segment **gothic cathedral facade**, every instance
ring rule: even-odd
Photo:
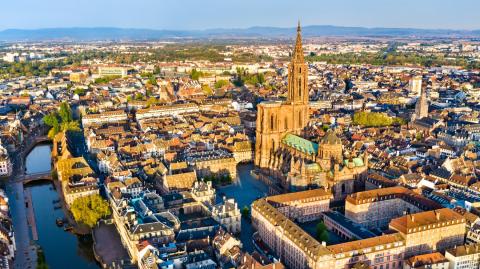
[[[257,120],[255,158],[255,166],[262,168],[270,168],[271,154],[277,150],[283,137],[288,133],[293,133],[299,135],[304,128],[308,123],[309,115],[308,67],[304,59],[302,44],[300,24],[297,29],[297,34],[295,47],[293,53],[293,57],[288,68],[288,96],[286,102],[270,101],[260,103],[257,107],[258,109]]]
[[[310,119],[309,110],[308,70],[303,53],[300,24],[297,30],[296,42],[291,61],[288,68],[288,95],[286,101],[264,101],[257,106],[258,110],[256,126],[255,166],[270,176],[278,179],[286,191],[295,191],[309,188],[322,187],[331,190],[335,200],[344,199],[346,195],[353,192],[354,182],[359,176],[364,175],[368,167],[368,158],[367,153],[357,157],[355,153],[344,152],[342,141],[333,130],[329,130],[318,144],[302,137],[302,132],[308,124]]]

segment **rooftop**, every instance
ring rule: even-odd
[[[450,209],[445,208],[435,210],[422,212],[414,214],[407,215],[394,219],[390,223],[390,227],[393,229],[403,233],[404,234],[419,232],[421,228],[429,229],[446,225],[451,225],[463,223],[465,224],[465,218],[461,215]]]
[[[309,155],[316,155],[318,151],[318,144],[292,134],[286,134],[286,136],[282,139],[282,143],[283,143],[289,146]]]

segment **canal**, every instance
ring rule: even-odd
[[[55,201],[59,200],[59,196],[52,183],[46,181],[39,183],[29,184],[25,186],[25,190],[31,193],[38,236],[37,244],[41,246],[44,251],[47,263],[51,269],[62,268],[99,268],[94,257],[92,245],[92,241],[91,236],[81,237],[65,231],[55,225],[55,219],[64,217],[64,212],[60,209],[55,209]],[[234,183],[230,185],[217,188],[217,202],[221,202],[222,196],[229,198],[234,198],[237,202],[240,209],[246,206],[250,207],[251,203],[260,197],[267,195],[268,191],[268,187],[262,182],[254,178],[251,174],[253,168],[253,164],[242,164],[238,166],[238,180]],[[26,158],[26,169],[27,173],[38,173],[50,171],[51,167],[51,145],[45,144],[41,144],[34,148]],[[251,252],[255,250],[252,242],[253,228],[249,219],[242,218],[240,239],[243,245],[244,250]]]
[[[95,260],[93,252],[91,236],[77,236],[69,232],[64,231],[63,228],[56,226],[55,221],[58,218],[64,218],[64,213],[62,209],[54,209],[58,205],[53,201],[58,201],[59,195],[51,182],[40,182],[42,183],[29,184],[25,186],[25,190],[31,194],[38,236],[37,244],[42,248],[45,254],[47,264],[51,269],[62,268],[78,269],[83,268],[99,268]],[[50,171],[51,167],[51,145],[47,144],[40,144],[33,149],[26,158],[26,169],[27,173],[37,173]]]
[[[244,206],[248,206],[250,208],[252,202],[259,198],[267,195],[268,191],[268,186],[261,181],[257,180],[250,174],[253,169],[253,164],[241,164],[237,166],[238,180],[233,184],[226,186],[217,188],[217,202],[221,202],[222,196],[229,198],[234,198],[241,210]],[[254,231],[250,221],[242,217],[240,239],[243,245],[243,249],[251,253],[254,249],[252,241],[252,236]]]

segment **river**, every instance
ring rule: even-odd
[[[58,218],[63,218],[65,213],[60,209],[54,210],[54,201],[60,198],[52,183],[48,182],[32,184],[26,185],[25,189],[31,192],[34,211],[39,240],[36,243],[41,246],[45,254],[46,261],[50,269],[65,268],[75,269],[86,268],[100,268],[94,258],[92,246],[92,240],[90,236],[85,236],[79,237],[56,226],[55,221]],[[27,173],[36,173],[49,171],[51,167],[51,145],[46,144],[42,144],[35,147],[29,154],[26,159],[26,169]]]
[[[54,201],[60,198],[52,183],[48,182],[41,183],[30,184],[25,186],[31,193],[39,240],[36,242],[41,246],[44,251],[49,268],[53,269],[60,268],[68,268],[72,269],[81,268],[99,268],[99,266],[95,261],[92,248],[92,242],[91,237],[79,237],[63,230],[55,225],[55,219],[65,217],[62,209],[54,210]],[[268,187],[262,182],[254,178],[250,173],[253,168],[253,164],[244,164],[238,166],[238,174],[239,178],[235,183],[217,189],[219,202],[224,194],[228,198],[235,198],[240,209],[246,206],[250,207],[251,203],[255,200],[266,195],[268,191]],[[38,173],[50,171],[51,165],[51,145],[45,144],[41,144],[34,148],[29,154],[26,159],[26,169],[27,173]],[[242,230],[240,237],[244,250],[251,252],[254,250],[252,239],[253,229],[250,221],[242,218]]]

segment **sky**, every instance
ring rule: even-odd
[[[255,26],[293,27],[299,19],[303,25],[329,25],[344,26],[422,28],[431,29],[480,29],[480,0],[312,0],[0,0],[0,30],[13,28],[22,29],[54,28],[61,27],[109,27],[184,30],[198,30],[216,28],[244,28]]]

